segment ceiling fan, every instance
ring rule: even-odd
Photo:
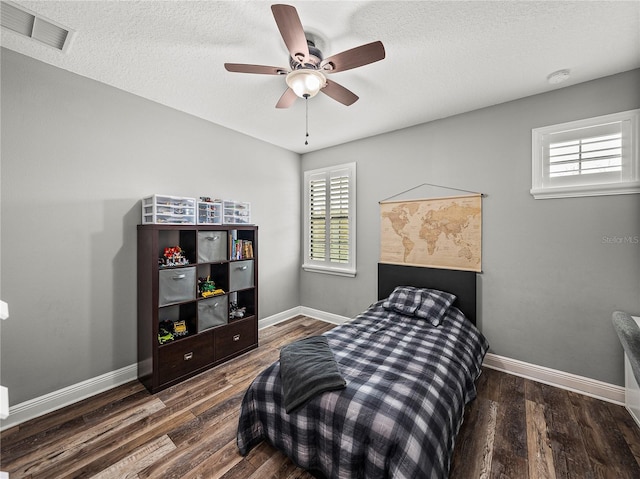
[[[378,41],[359,46],[324,59],[321,52],[313,42],[307,39],[296,9],[289,5],[277,4],[270,6],[279,30],[290,55],[289,68],[247,64],[225,63],[225,69],[231,72],[276,75],[286,75],[287,89],[276,104],[276,108],[289,108],[298,97],[307,99],[313,97],[320,91],[337,101],[348,106],[358,100],[358,96],[346,88],[332,80],[327,79],[327,75],[359,67],[381,60],[385,58],[385,52],[383,44]]]

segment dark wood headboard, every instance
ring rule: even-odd
[[[476,273],[469,271],[451,270],[422,267],[378,263],[378,299],[383,299],[389,296],[396,286],[411,286],[435,289],[448,292],[455,295],[457,299],[454,305],[463,312],[472,323],[476,325]]]

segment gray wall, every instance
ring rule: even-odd
[[[603,238],[640,236],[640,195],[536,200],[528,193],[531,186],[531,128],[606,114],[640,107],[640,69],[436,121],[304,155],[303,170],[353,161],[357,162],[357,277],[352,279],[307,272],[302,273],[301,304],[348,317],[356,314],[376,299],[376,267],[379,254],[379,201],[424,183],[428,183],[486,193],[483,203],[483,272],[479,277],[480,325],[496,354],[622,386],[623,382],[623,352],[611,325],[611,312],[619,308],[640,315],[640,243],[607,243]]]
[[[119,90],[2,49],[1,242],[1,298],[10,304],[10,319],[1,325],[1,383],[9,388],[11,406],[21,402],[135,363],[136,359],[136,226],[140,221],[140,198],[155,193],[194,196],[204,195],[252,202],[253,221],[259,225],[260,273],[260,314],[262,318],[299,306],[300,156],[295,154]]]

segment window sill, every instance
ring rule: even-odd
[[[304,271],[318,273],[342,276],[349,277],[356,277],[356,269],[341,268],[331,267],[326,267],[313,265],[303,264],[302,267]]]
[[[566,186],[531,188],[530,193],[536,199],[549,199],[575,197],[598,196],[609,195],[632,194],[636,194],[640,193],[640,182],[627,182],[625,183],[618,183],[594,185]]]

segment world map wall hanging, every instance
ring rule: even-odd
[[[416,200],[390,201],[380,201],[381,246],[380,251],[380,262],[387,263],[481,272],[482,206],[482,194]]]

